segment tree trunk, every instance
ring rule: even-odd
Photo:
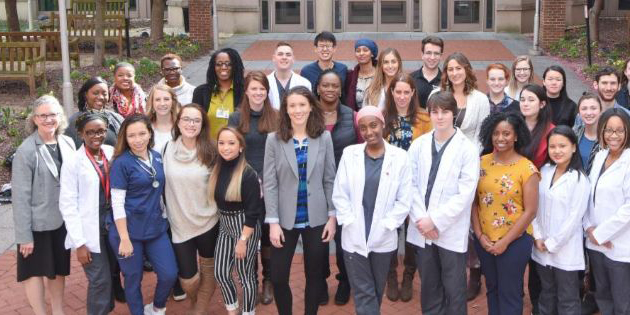
[[[165,0],[152,0],[151,15],[150,42],[154,43],[162,39],[163,39],[164,15],[165,5]]]
[[[595,0],[593,7],[589,11],[589,19],[590,19],[589,23],[591,42],[599,42],[599,20],[600,14],[603,8],[604,2],[603,0]]]
[[[104,29],[104,18],[106,7],[106,0],[95,0],[95,29],[94,52],[93,65],[99,67],[103,65],[105,60],[105,52]]]
[[[14,32],[18,32],[20,31],[20,27],[17,9],[17,0],[5,0],[5,8],[7,15],[8,32],[9,31]]]

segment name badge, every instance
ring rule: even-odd
[[[230,114],[229,110],[217,109],[216,113],[216,117],[219,118],[225,119],[229,119],[229,114]]]

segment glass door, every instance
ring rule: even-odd
[[[346,16],[344,26],[345,31],[350,32],[373,32],[377,31],[377,12],[375,5],[377,0],[346,0],[343,12],[346,12]]]
[[[378,13],[379,17],[378,22],[378,31],[410,31],[412,30],[410,21],[412,21],[412,7],[408,0],[380,0],[378,3]]]
[[[273,0],[271,3],[272,32],[305,32],[305,1],[297,0]]]
[[[450,31],[483,31],[482,21],[484,21],[484,16],[482,8],[482,0],[454,0],[449,2],[449,17]]]

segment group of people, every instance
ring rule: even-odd
[[[630,244],[630,129],[628,83],[629,61],[623,74],[604,66],[592,80],[597,94],[585,93],[576,104],[567,95],[565,70],[555,65],[544,70],[542,86],[533,83],[534,65],[528,56],[518,56],[510,69],[497,62],[486,67],[488,94],[480,93],[472,66],[464,54],[457,52],[443,58],[445,42],[437,36],[427,36],[421,43],[423,67],[408,75],[399,54],[393,47],[380,51],[374,40],[362,39],[355,41],[356,66],[351,69],[333,59],[337,42],[331,32],[317,34],[313,47],[319,59],[296,73],[292,45],[280,41],[272,54],[274,72],[246,71],[238,52],[230,47],[215,51],[210,58],[205,84],[195,87],[182,76],[182,59],[169,53],[160,60],[163,78],[146,94],[134,80],[134,67],[126,62],[115,65],[113,86],[97,76],[86,81],[78,92],[78,112],[68,118],[53,95],[37,98],[27,122],[31,133],[18,148],[12,167],[13,207],[18,255],[18,281],[23,283],[34,314],[47,314],[44,290],[48,289],[53,315],[63,314],[64,277],[70,274],[70,251],[74,249],[88,279],[87,314],[107,314],[113,310],[114,299],[126,302],[132,315],[165,314],[169,295],[190,300],[190,314],[207,314],[217,282],[228,314],[255,314],[256,303],[276,304],[278,315],[292,314],[291,264],[300,237],[304,260],[304,313],[316,314],[320,305],[328,304],[329,242],[335,240],[338,283],[333,302],[343,306],[353,295],[356,314],[379,314],[383,295],[392,300],[411,301],[414,274],[421,276],[421,311],[427,314],[467,314],[467,301],[476,297],[484,274],[489,314],[522,314],[524,275],[529,264],[528,288],[535,314],[580,314],[582,296],[592,295],[603,315],[629,313]],[[152,302],[144,306],[141,287],[145,262],[149,262],[158,277]],[[405,234],[402,282],[397,273],[400,233]],[[232,274],[235,268],[243,291],[240,301]],[[591,279],[589,288],[582,288],[583,278]]]

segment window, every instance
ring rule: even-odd
[[[269,7],[268,0],[262,0],[261,5],[261,27],[262,31],[267,32],[269,31]]]
[[[300,17],[300,13],[301,5],[300,1],[291,1],[289,2],[275,2],[275,24],[301,24]]]

